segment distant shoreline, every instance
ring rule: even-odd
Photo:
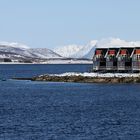
[[[36,64],[45,64],[43,65],[48,64],[93,64],[93,62],[91,61],[75,61],[71,62],[61,61],[56,62],[58,61],[50,61],[52,62],[48,62],[44,63],[45,62],[41,63],[26,63],[12,62],[0,62],[0,64],[6,64],[4,65],[9,64],[33,64],[31,65]]]
[[[0,63],[0,65],[10,65],[8,64],[13,65],[27,65],[25,64],[30,65],[48,65],[46,64],[51,65],[60,65],[58,64],[63,65],[72,65],[70,64],[75,65],[87,65],[85,64],[89,65],[87,64],[92,65],[92,63]]]

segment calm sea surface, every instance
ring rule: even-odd
[[[40,82],[22,81],[10,80],[10,78],[15,77],[31,77],[39,74],[50,73],[61,73],[69,71],[73,71],[82,72],[87,71],[92,65],[0,65],[0,75],[1,79],[9,79],[6,81],[0,81],[0,140],[140,140],[140,84],[94,84],[68,83]]]

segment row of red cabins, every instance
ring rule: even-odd
[[[93,70],[96,71],[111,71],[128,72],[126,71],[140,72],[140,47],[122,47],[120,48],[97,48],[93,57]]]

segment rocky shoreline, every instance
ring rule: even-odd
[[[91,77],[87,76],[87,77],[79,75],[77,76],[72,75],[70,76],[65,76],[49,75],[43,75],[39,76],[31,78],[14,78],[12,79],[20,80],[24,80],[39,81],[57,82],[70,82],[85,83],[140,83],[140,79],[139,75],[138,77]]]

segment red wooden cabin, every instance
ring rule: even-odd
[[[132,69],[132,62],[131,55],[134,49],[135,48],[120,48],[119,53],[117,57],[117,62],[118,60],[117,65],[117,67],[119,71],[128,71]]]
[[[135,48],[134,51],[132,58],[132,70],[135,71],[140,71],[140,48]]]
[[[116,56],[117,54],[119,49],[117,48],[112,48],[108,49],[108,51],[106,57],[106,70],[108,70],[112,71],[117,70],[117,60]]]
[[[106,70],[106,61],[105,56],[107,52],[107,49],[105,48],[99,48],[98,50],[98,47],[95,51],[95,54],[93,58],[93,70],[96,71],[101,71]]]

